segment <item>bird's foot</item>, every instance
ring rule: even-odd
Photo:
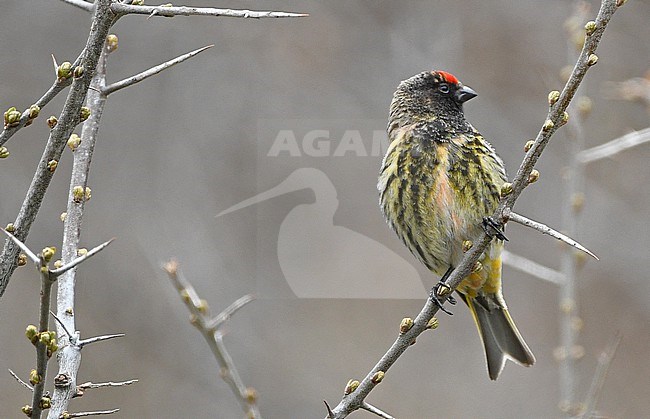
[[[433,287],[431,291],[429,296],[432,301],[437,305],[439,309],[449,315],[453,315],[453,313],[445,308],[443,305],[445,298],[451,305],[455,305],[457,302],[455,298],[451,294],[453,290],[446,284],[441,281]]]
[[[502,225],[496,221],[491,217],[484,217],[482,223],[483,228],[485,232],[489,237],[493,238],[495,237],[500,240],[507,241],[509,240],[504,234],[502,229]]]

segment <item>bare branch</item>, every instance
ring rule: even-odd
[[[92,12],[93,6],[94,5],[83,0],[61,0],[65,3],[72,5],[89,12]]]
[[[642,130],[632,132],[603,144],[592,148],[581,151],[577,156],[578,163],[586,164],[605,158],[612,156],[635,146],[650,142],[650,128],[646,128]]]
[[[156,16],[171,17],[179,15],[188,16],[193,15],[219,17],[252,18],[254,19],[265,18],[281,18],[304,17],[310,16],[308,14],[270,11],[259,11],[194,7],[188,7],[182,6],[176,7],[172,6],[168,7],[162,6],[148,6],[144,5],[140,6],[123,4],[124,3],[113,3],[110,10],[119,15],[136,14],[141,14],[151,16]]]
[[[101,89],[103,95],[107,96],[114,92],[133,85],[161,72],[198,54],[214,46],[215,45],[208,45],[168,61],[120,81],[113,83]]]
[[[81,256],[75,259],[71,262],[51,271],[50,274],[55,277],[59,276],[71,269],[103,250],[116,239],[113,238],[97,246]]]
[[[173,284],[181,296],[182,300],[192,315],[191,322],[201,333],[208,344],[220,367],[220,375],[229,386],[237,398],[244,412],[251,418],[261,418],[256,402],[256,397],[254,389],[245,386],[236,368],[232,359],[223,342],[223,334],[216,328],[226,320],[236,311],[252,300],[252,297],[248,295],[240,298],[232,304],[218,316],[214,319],[210,319],[207,302],[201,299],[193,287],[180,271],[176,261],[172,260],[164,264],[163,268],[167,273]],[[214,327],[207,327],[208,323]]]
[[[387,419],[395,419],[394,417],[383,411],[375,407],[364,401],[362,404],[361,409],[363,409],[375,414],[376,415],[382,418]]]
[[[501,254],[503,263],[520,271],[540,279],[559,285],[563,284],[565,280],[564,275],[560,272],[542,265],[536,262],[521,256],[517,255],[506,250],[503,250]]]
[[[493,216],[494,220],[506,221],[504,211],[511,208],[529,182],[530,174],[551,137],[562,124],[564,113],[588,70],[598,58],[594,54],[606,27],[617,8],[617,0],[603,0],[595,24],[595,30],[586,36],[584,46],[572,72],[558,100],[550,108],[545,121],[534,142],[521,164],[512,184],[512,192],[503,198]],[[362,407],[366,397],[380,381],[373,378],[380,373],[384,374],[413,343],[417,337],[426,330],[428,324],[439,308],[431,299],[427,299],[425,305],[414,320],[411,329],[400,334],[388,350],[360,383],[356,390],[345,396],[333,410],[332,419],[341,419],[346,417],[352,412]],[[487,234],[483,232],[473,241],[473,245],[444,283],[453,291],[470,272],[491,241]]]
[[[115,413],[119,412],[120,409],[112,409],[110,410],[93,411],[83,412],[69,413],[67,414],[67,418],[71,418],[84,417],[91,416],[106,415]]]
[[[116,338],[124,337],[126,335],[123,333],[119,333],[115,334],[103,335],[99,336],[80,340],[77,342],[77,346],[82,347],[86,345]]]
[[[511,211],[505,210],[503,217],[512,221],[530,228],[555,238],[592,256],[594,259],[599,260],[599,258],[589,250],[573,239],[543,224]]]
[[[608,346],[598,357],[598,364],[589,390],[585,399],[584,408],[584,413],[580,416],[583,418],[590,418],[594,417],[596,406],[604,385],[606,377],[614,357],[621,342],[622,338],[622,334],[618,331]]]
[[[19,383],[26,388],[31,391],[33,391],[33,387],[21,379],[15,372],[10,369],[7,370],[10,372],[10,373],[18,382]]]

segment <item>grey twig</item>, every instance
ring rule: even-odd
[[[542,265],[536,262],[508,251],[504,249],[501,254],[503,263],[522,272],[526,273],[537,278],[559,285],[563,284],[565,280],[564,275],[560,272]]]
[[[214,46],[215,45],[208,45],[180,56],[132,76],[104,87],[101,91],[105,96],[117,91],[135,84],[161,72],[198,54]]]
[[[118,333],[116,334],[102,335],[100,336],[84,339],[78,341],[77,344],[80,348],[84,347],[86,345],[111,339],[123,337],[126,335],[123,333]]]
[[[512,208],[523,190],[529,183],[530,174],[551,137],[562,124],[563,115],[588,70],[598,58],[594,54],[608,23],[618,7],[617,0],[603,0],[595,24],[595,29],[586,37],[583,49],[567,82],[558,99],[550,108],[543,126],[521,164],[512,183],[512,192],[502,199],[493,216],[495,220],[505,221],[504,210]],[[413,326],[407,331],[399,335],[395,341],[354,391],[344,397],[332,411],[331,419],[341,419],[347,417],[350,413],[362,407],[365,399],[380,381],[375,378],[379,373],[384,374],[412,344],[418,336],[427,329],[427,325],[438,310],[438,306],[429,298],[413,322]],[[491,241],[487,234],[482,233],[474,242],[472,247],[445,282],[449,289],[455,289],[469,273]]]
[[[33,387],[21,379],[15,372],[10,369],[8,369],[9,372],[18,382],[20,384],[26,388],[31,391],[33,391]]]
[[[63,2],[77,7],[89,12],[91,12],[93,8],[93,4],[87,2],[83,0],[62,0]]]
[[[581,416],[581,418],[591,418],[595,416],[595,411],[598,400],[603,388],[607,374],[622,339],[622,334],[618,331],[608,346],[599,356],[598,363],[591,385],[584,402],[584,412]]]
[[[597,256],[578,242],[571,238],[543,224],[511,211],[507,210],[503,212],[503,217],[507,220],[515,222],[555,238],[573,247],[586,253],[594,258],[594,259],[599,260]]]
[[[133,14],[139,14],[151,16],[156,16],[171,17],[179,15],[188,16],[194,15],[218,17],[252,18],[256,19],[263,18],[282,18],[305,17],[309,14],[272,11],[261,11],[243,10],[210,8],[202,7],[168,6],[129,5],[122,3],[115,3],[110,7],[113,12],[120,15]]]
[[[236,368],[232,359],[223,342],[223,334],[217,328],[236,311],[252,300],[252,296],[245,296],[239,299],[220,314],[214,318],[210,318],[207,302],[199,297],[195,289],[181,273],[177,262],[172,260],[166,263],[163,268],[171,280],[191,314],[191,323],[199,330],[210,347],[220,367],[220,375],[232,389],[247,417],[259,419],[261,415],[256,404],[257,395],[255,389],[245,386]]]
[[[586,164],[605,158],[610,157],[623,151],[636,146],[650,141],[650,127],[639,131],[632,132],[603,144],[582,151],[576,156],[579,163]]]
[[[112,409],[110,410],[93,411],[81,412],[71,413],[67,413],[67,418],[73,418],[82,417],[93,416],[104,415],[113,414],[119,412],[120,409]]]
[[[55,269],[50,272],[55,278],[63,274],[101,251],[111,244],[115,239],[113,238],[97,246],[81,256],[64,265],[59,268]]]
[[[394,417],[387,413],[375,407],[364,401],[361,406],[361,409],[363,409],[375,414],[376,415],[382,418],[387,419],[395,419]]]

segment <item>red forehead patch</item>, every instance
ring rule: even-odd
[[[454,84],[458,84],[460,82],[459,81],[455,76],[450,73],[443,71],[438,71],[438,72],[446,82]]]

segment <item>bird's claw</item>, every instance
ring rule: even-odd
[[[445,308],[443,304],[445,298],[451,305],[455,305],[457,302],[455,298],[450,295],[453,290],[446,284],[441,281],[433,287],[430,293],[430,298],[438,307],[442,311],[449,315],[453,315],[453,313]],[[440,301],[442,297],[443,301]]]
[[[502,226],[491,217],[484,217],[482,223],[483,229],[488,236],[492,238],[496,237],[498,240],[508,241],[508,238],[503,234]]]

